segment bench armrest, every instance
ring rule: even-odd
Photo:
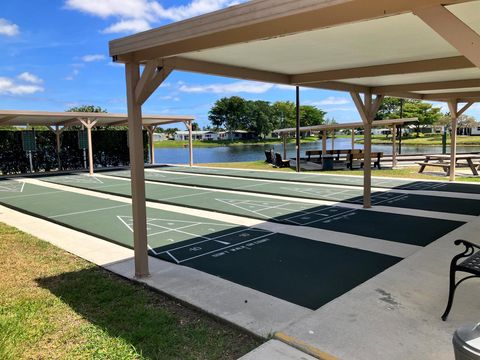
[[[461,258],[467,257],[475,253],[475,249],[480,249],[480,246],[477,245],[469,241],[461,239],[458,239],[454,241],[455,246],[462,245],[462,243],[465,247],[465,250],[461,253],[454,257],[454,260],[457,260]]]

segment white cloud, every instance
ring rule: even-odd
[[[146,20],[140,19],[134,19],[130,20],[122,20],[108,27],[101,32],[107,34],[112,33],[135,33],[145,31],[150,29],[151,27],[150,23]]]
[[[265,83],[246,81],[239,81],[234,83],[222,84],[192,85],[180,84],[178,90],[182,92],[191,93],[213,93],[217,94],[226,93],[250,93],[259,94],[264,93],[273,88],[275,85]]]
[[[151,28],[161,20],[177,21],[220,9],[228,6],[235,5],[244,1],[230,0],[193,0],[186,5],[165,7],[155,0],[66,0],[65,5],[67,9],[75,10],[106,19],[112,17],[118,21],[108,27],[101,32],[108,33],[128,33],[144,31]]]
[[[101,61],[106,59],[105,55],[101,54],[89,54],[91,55],[86,55],[81,58],[82,61],[86,62],[90,62]]]
[[[0,77],[0,94],[21,95],[27,94],[31,94],[44,91],[43,87],[39,85],[32,84],[31,81],[25,80],[26,76],[23,76],[23,80],[20,76],[29,73],[23,73],[18,76],[18,79],[28,82],[31,84],[20,83],[16,80],[11,78],[4,77]],[[33,76],[37,81],[42,82],[44,81],[34,75],[28,74]]]
[[[71,73],[64,78],[64,80],[71,81],[75,79],[78,75],[81,72],[76,68],[74,68]]]
[[[341,97],[337,97],[331,96],[322,100],[312,103],[312,105],[322,106],[335,105],[343,105],[352,103],[349,101],[351,100]]]
[[[18,74],[18,79],[23,80],[23,81],[35,84],[39,84],[43,83],[43,80],[37,76],[28,72],[24,72],[19,75]]]
[[[10,36],[14,36],[19,34],[19,26],[3,18],[0,18],[0,35]]]
[[[166,95],[164,96],[159,96],[160,101],[161,100],[165,100],[180,101],[180,98],[178,96],[172,95]]]

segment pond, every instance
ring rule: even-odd
[[[195,163],[235,162],[253,161],[265,159],[264,150],[272,149],[283,154],[283,149],[282,144],[269,144],[267,145],[250,145],[195,148],[193,158]],[[157,163],[183,164],[188,163],[188,148],[157,148],[155,151],[155,158]],[[422,154],[442,152],[442,146],[426,146],[402,145],[402,154],[411,154],[418,153]],[[351,138],[336,138],[334,145],[334,149],[351,149]],[[321,141],[301,144],[301,156],[305,156],[305,150],[321,149],[322,145]],[[384,154],[392,154],[392,145],[373,145],[371,150],[384,152]],[[480,146],[457,146],[457,152],[476,152],[480,151]],[[295,144],[290,142],[287,146],[287,155],[291,158],[295,157]],[[331,149],[331,139],[327,140],[327,149]],[[355,148],[363,148],[363,144],[355,144]],[[447,146],[447,152],[450,150]]]

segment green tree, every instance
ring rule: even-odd
[[[401,115],[405,118],[418,118],[418,122],[416,124],[416,131],[418,137],[421,128],[427,125],[431,125],[439,121],[442,116],[441,109],[436,107],[431,104],[420,101],[422,100],[404,99],[405,100],[390,97],[386,97],[383,102],[378,111],[375,118],[376,120],[387,119],[398,119]],[[403,115],[401,112],[402,101],[403,103]]]
[[[272,104],[272,115],[275,119],[275,121],[278,125],[278,127],[283,128],[295,127],[296,117],[296,113],[295,104],[290,101],[278,101]]]
[[[89,105],[83,105],[76,107],[72,107],[65,111],[70,112],[82,112],[101,113],[107,113],[107,110],[100,107],[101,106]]]
[[[276,118],[272,116],[273,112],[272,106],[266,101],[259,101],[246,101],[246,116],[247,126],[246,130],[253,132],[256,136],[260,136],[265,137],[269,134],[277,127]]]
[[[303,105],[301,106],[300,107],[300,120],[301,126],[311,126],[320,125],[324,123],[325,121],[324,117],[327,113],[319,109],[314,106],[308,105]]]
[[[200,130],[200,127],[198,123],[196,122],[192,122],[192,131],[196,131]]]
[[[237,96],[233,96],[229,98],[222,98],[216,101],[214,105],[209,112],[208,117],[214,128],[223,128],[229,131],[242,130],[246,130],[246,101],[242,98]]]

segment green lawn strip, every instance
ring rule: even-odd
[[[442,146],[442,134],[429,135],[425,135],[417,138],[415,134],[409,137],[402,138],[402,144],[407,145],[434,146]],[[457,145],[468,146],[480,146],[480,136],[466,136],[457,136]],[[391,137],[381,136],[372,136],[372,144],[391,144],[392,142]],[[447,136],[447,145],[450,145],[450,136]],[[363,139],[355,141],[358,143],[363,143]]]
[[[261,344],[260,340],[228,326],[163,295],[156,293],[141,285],[132,283],[47,243],[0,223],[0,307],[0,359],[32,358],[41,359],[235,359]]]

